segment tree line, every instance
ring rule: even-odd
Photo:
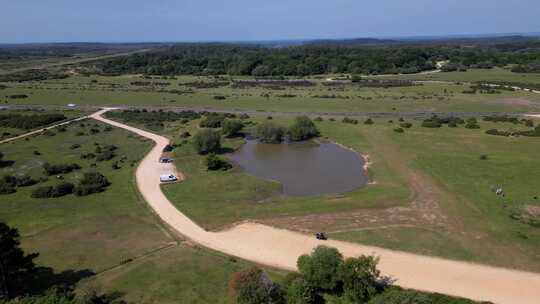
[[[101,62],[101,70],[106,74],[138,73],[156,75],[219,75],[223,74],[261,76],[300,76],[335,73],[366,74],[384,74],[413,73],[436,69],[437,61],[449,60],[446,70],[453,70],[471,68],[488,68],[510,64],[527,65],[540,61],[540,42],[526,42],[489,45],[483,44],[462,45],[458,44],[411,44],[401,45],[353,46],[334,44],[313,44],[280,48],[271,48],[249,45],[221,44],[181,44],[157,51],[131,55],[125,57],[105,60]]]

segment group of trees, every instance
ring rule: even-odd
[[[390,278],[382,276],[377,267],[379,260],[373,256],[364,256],[344,259],[337,249],[324,246],[319,246],[309,255],[300,256],[297,262],[299,272],[287,275],[282,284],[272,281],[268,274],[256,266],[233,274],[229,282],[229,288],[232,296],[238,304],[258,304],[262,303],[275,304],[312,304],[335,303],[357,303],[386,304],[421,303],[472,304],[472,301],[454,298],[438,294],[425,293],[412,290],[405,290],[392,286]]]
[[[0,115],[0,127],[12,128],[21,129],[26,129],[26,130],[40,127],[44,126],[60,121],[67,119],[63,114],[53,114],[34,114],[30,115],[14,114],[6,114]]]
[[[321,135],[316,126],[310,118],[306,116],[300,116],[295,118],[293,124],[287,128],[276,123],[270,122],[265,122],[257,125],[254,132],[254,136],[261,142],[266,143],[281,143],[287,135],[290,141],[300,141],[309,139]]]
[[[527,67],[540,60],[539,42],[535,41],[528,42],[491,44],[480,44],[469,41],[467,45],[442,43],[438,44],[417,43],[382,45],[361,45],[337,43],[318,43],[280,48],[272,48],[250,45],[218,44],[181,44],[159,51],[136,54],[120,58],[109,59],[102,62],[102,71],[109,74],[136,73],[159,75],[178,75],[182,74],[213,75],[227,74],[231,75],[280,76],[294,75],[298,76],[334,73],[367,74],[384,74],[413,73],[435,69],[437,61],[450,60],[444,69],[449,70],[465,69],[470,67],[487,68],[509,64],[520,64],[519,67]]]

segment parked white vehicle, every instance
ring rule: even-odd
[[[164,175],[160,175],[160,181],[163,182],[171,182],[176,181],[178,180],[176,176],[172,174],[166,174]]]

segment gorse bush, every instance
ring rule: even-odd
[[[300,117],[296,117],[294,122],[289,128],[288,133],[292,141],[297,141],[306,140],[314,137],[319,136],[320,133],[315,125],[308,116],[301,116]]]
[[[73,183],[67,182],[63,182],[55,186],[46,186],[40,187],[32,191],[31,197],[36,198],[52,198],[61,197],[73,193],[75,186]]]
[[[207,169],[213,171],[222,170],[224,171],[229,169],[233,167],[230,163],[213,153],[210,153],[205,159],[205,165]]]

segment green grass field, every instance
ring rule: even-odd
[[[471,69],[465,72],[446,72],[427,74],[404,75],[394,76],[383,76],[390,78],[396,78],[416,80],[426,80],[449,81],[458,82],[497,81],[512,82],[536,84],[536,85],[540,84],[540,74],[536,73],[515,73],[505,68],[494,68],[492,69]]]
[[[149,80],[134,76],[121,76],[113,77],[93,76],[89,77],[73,76],[66,79],[16,83],[3,83],[8,87],[0,91],[1,95],[27,94],[29,97],[23,100],[4,99],[4,105],[20,105],[24,104],[43,105],[65,105],[69,103],[75,103],[82,106],[119,106],[124,105],[141,106],[184,107],[270,111],[333,113],[426,112],[524,112],[540,110],[540,95],[526,92],[513,92],[503,91],[499,94],[462,94],[470,87],[466,85],[433,83],[410,87],[384,88],[368,88],[351,85],[333,87],[324,85],[322,79],[314,79],[317,85],[310,87],[282,87],[278,89],[260,86],[244,88],[233,88],[229,85],[213,88],[198,88],[189,83],[197,82],[212,83],[213,79],[204,77],[188,76],[180,76],[175,79],[159,80]],[[168,85],[133,85],[132,83],[142,81],[157,83],[165,83]],[[215,96],[224,96],[225,100],[217,100]]]

